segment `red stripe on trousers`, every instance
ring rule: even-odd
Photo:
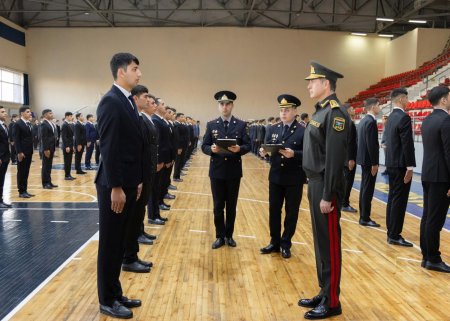
[[[340,268],[340,264],[338,252],[339,251],[338,236],[337,221],[338,221],[336,204],[336,200],[332,200],[333,211],[329,214],[328,219],[328,228],[330,245],[329,249],[330,257],[331,278],[330,289],[330,307],[335,307],[338,305],[337,288],[339,280]]]

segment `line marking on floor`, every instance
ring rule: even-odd
[[[22,220],[20,219],[4,219],[3,222],[22,222]]]
[[[191,230],[193,229],[189,230],[190,232],[199,233],[207,233],[207,231],[205,230]]]
[[[236,235],[239,237],[245,238],[249,238],[256,239],[256,236],[250,235]]]
[[[414,259],[401,257],[397,257],[397,259],[408,261],[417,262],[421,263],[421,260]]]
[[[41,208],[37,207],[39,208],[12,208],[9,210],[16,210],[14,211],[23,210],[41,210],[58,211],[79,211],[94,210],[98,210],[98,208]],[[40,203],[42,203],[41,201]]]
[[[49,221],[52,223],[69,223],[69,221]]]
[[[160,229],[163,227],[159,226],[145,226],[145,228],[154,229]]]
[[[75,257],[71,260],[81,260],[81,257]]]
[[[306,245],[308,244],[304,242],[300,242],[292,241],[292,244]]]
[[[363,253],[363,251],[358,250],[346,249],[342,249],[343,251],[355,253]]]

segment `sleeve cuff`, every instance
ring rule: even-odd
[[[415,168],[413,166],[409,166],[408,165],[407,170],[412,170]]]

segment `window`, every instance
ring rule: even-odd
[[[24,84],[23,75],[24,74],[0,68],[0,101],[15,103],[19,104],[23,104],[24,100],[23,99],[23,90]]]

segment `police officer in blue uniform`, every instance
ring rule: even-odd
[[[341,248],[340,209],[344,195],[345,182],[344,177],[344,163],[347,155],[350,136],[350,119],[348,114],[342,106],[335,93],[337,79],[344,76],[315,62],[311,62],[311,74],[305,79],[309,82],[307,87],[311,98],[316,99],[315,111],[308,126],[305,131],[303,151],[303,168],[308,178],[308,196],[310,207],[315,252],[317,273],[320,290],[319,294],[311,299],[302,299],[297,303],[301,306],[313,309],[305,313],[305,319],[323,319],[342,313],[339,297],[340,291],[341,261]]]
[[[204,153],[211,156],[209,174],[214,205],[214,222],[216,230],[216,241],[212,244],[212,248],[216,249],[226,244],[231,247],[235,247],[236,243],[233,238],[234,225],[235,221],[237,201],[242,173],[242,162],[241,157],[250,151],[250,141],[247,132],[245,122],[236,118],[231,114],[236,96],[232,91],[220,91],[213,96],[219,103],[218,108],[221,114],[220,117],[207,123],[206,130],[201,148]],[[236,145],[229,147],[225,150],[216,145],[218,139],[236,139]],[[223,212],[226,206],[226,220]]]
[[[301,105],[300,101],[297,97],[290,95],[281,95],[277,98],[280,109],[280,114],[281,122],[270,127],[267,132],[264,140],[265,144],[279,144],[283,145],[283,149],[271,153],[270,157],[269,188],[269,222],[271,239],[270,244],[260,250],[262,254],[268,254],[274,252],[280,252],[280,246],[282,258],[291,258],[291,253],[290,249],[292,245],[291,240],[295,232],[297,223],[300,204],[302,197],[303,185],[306,181],[306,176],[302,168],[304,127],[300,125],[296,119],[297,107]],[[286,216],[284,222],[284,231],[281,236],[281,214],[284,201]],[[259,150],[261,157],[265,157],[268,153],[263,147]]]

